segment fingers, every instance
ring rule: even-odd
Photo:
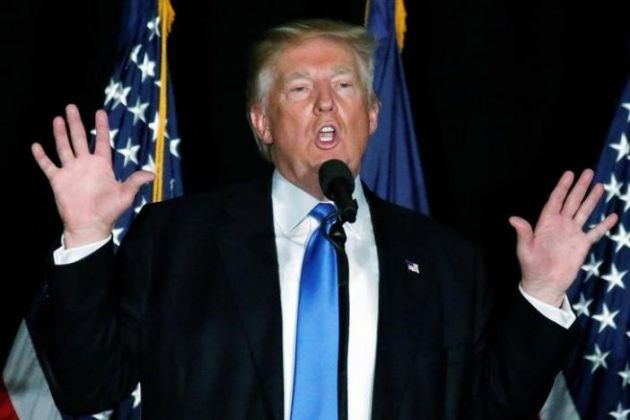
[[[573,217],[580,208],[593,177],[593,171],[589,169],[583,171],[580,177],[571,190],[562,207],[561,214],[568,217]]]
[[[70,162],[74,157],[74,153],[70,145],[66,129],[65,123],[62,117],[57,117],[53,119],[53,135],[55,139],[55,144],[58,155],[62,165],[63,166]]]
[[[55,139],[55,144],[59,158],[63,166],[70,162],[74,157],[83,154],[89,153],[89,149],[86,132],[81,119],[78,108],[74,104],[69,104],[66,108],[66,121],[61,117],[56,117],[53,121],[53,132]],[[95,117],[96,131],[96,153],[111,158],[111,149],[109,145],[109,128],[107,115],[104,111],[98,110]],[[70,131],[70,136],[68,136],[68,127]]]
[[[122,185],[123,189],[123,194],[125,198],[129,202],[131,202],[137,193],[141,186],[153,180],[156,175],[151,172],[141,170],[133,173],[129,177]]]
[[[80,116],[78,108],[75,105],[71,104],[66,107],[66,118],[70,132],[72,144],[75,155],[80,156],[78,155],[89,153],[86,133],[82,122]]]
[[[584,199],[595,173],[590,169],[585,169],[573,187],[571,188],[574,176],[570,171],[565,172],[552,192],[548,201],[543,209],[541,216],[546,215],[552,215],[560,213],[561,215],[569,218],[573,218],[575,222],[581,226],[585,223],[601,198],[604,191],[602,184],[596,184]]]
[[[598,183],[593,188],[587,197],[584,201],[575,215],[574,219],[580,226],[584,225],[590,216],[593,210],[596,206],[600,200],[604,192],[604,188],[602,184]]]
[[[556,214],[560,212],[568,192],[572,184],[575,175],[570,171],[566,171],[561,177],[551,194],[541,213],[541,217],[545,215]]]
[[[109,129],[108,118],[106,112],[102,110],[98,110],[95,115],[96,142],[95,145],[95,154],[97,154],[106,157],[111,158],[111,148],[109,140]]]
[[[39,143],[34,143],[31,147],[32,153],[36,162],[47,178],[50,179],[58,169],[56,165],[50,160]]]
[[[619,218],[617,214],[614,213],[609,215],[592,229],[587,233],[589,240],[593,243],[597,242],[600,238],[616,224]]]

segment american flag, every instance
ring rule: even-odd
[[[112,233],[115,245],[119,245],[132,221],[146,203],[172,198],[182,194],[181,162],[178,148],[180,141],[177,129],[173,91],[166,63],[166,41],[174,16],[174,12],[168,0],[127,0],[124,5],[118,49],[118,55],[113,74],[105,90],[104,108],[108,114],[115,176],[120,180],[125,180],[132,172],[142,169],[154,172],[156,177],[153,183],[143,186],[138,194],[132,207],[125,212],[117,222]],[[74,419],[59,411],[55,406],[37,358],[31,337],[36,338],[38,331],[30,326],[28,316],[19,329],[0,381],[0,419],[5,420]],[[112,410],[79,419],[86,420],[103,420],[113,418],[123,420],[140,419],[141,388],[139,384],[131,395]],[[31,315],[35,314],[39,305],[36,299]]]
[[[630,82],[628,82],[612,125],[596,171],[595,180],[604,184],[605,195],[587,223],[588,227],[602,220],[606,215],[614,212],[621,216],[618,224],[592,248],[577,278],[568,293],[574,311],[579,332],[579,339],[565,367],[557,379],[552,392],[541,414],[542,419],[630,419],[630,142]]]
[[[114,243],[118,246],[131,222],[146,203],[172,198],[182,194],[181,163],[178,149],[180,141],[177,129],[173,89],[170,83],[162,44],[164,33],[171,25],[174,14],[169,2],[161,0],[129,0],[122,27],[121,50],[122,55],[105,90],[105,109],[109,117],[111,145],[114,150],[114,172],[121,181],[139,169],[151,171],[159,175],[152,184],[143,186],[136,198],[133,206],[122,215],[113,231]],[[160,88],[166,83],[166,93]],[[162,102],[165,109],[159,110]]]

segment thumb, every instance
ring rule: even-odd
[[[131,201],[135,196],[142,185],[152,181],[155,177],[155,174],[149,171],[139,170],[130,175],[125,181],[122,185],[123,189],[123,194],[125,198]]]
[[[533,239],[533,233],[531,225],[524,219],[520,217],[516,216],[509,217],[509,224],[515,229],[517,236],[517,248],[522,249],[526,248]]]

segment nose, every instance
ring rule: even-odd
[[[318,89],[316,100],[314,104],[314,113],[318,114],[335,111],[336,107],[334,98],[333,93],[330,86],[320,86]]]

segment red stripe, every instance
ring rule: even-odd
[[[0,420],[19,420],[19,419],[10,400],[9,395],[3,380],[0,377]]]

